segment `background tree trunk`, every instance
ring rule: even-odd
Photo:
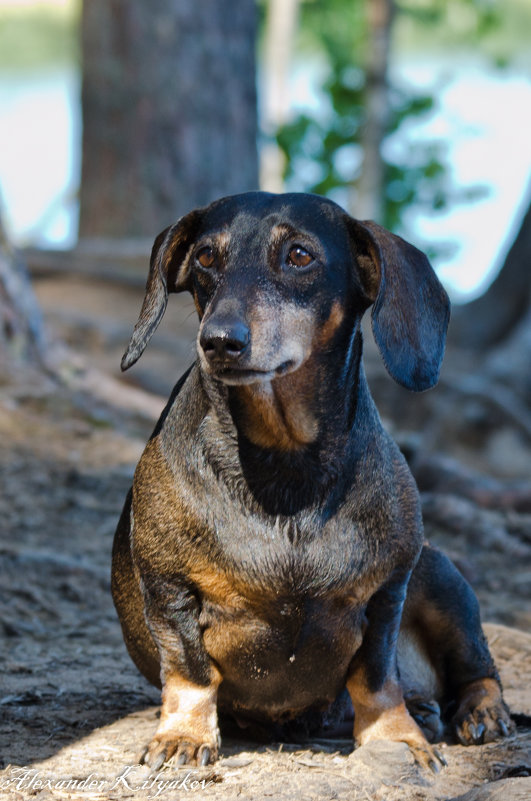
[[[0,220],[0,359],[8,354],[20,361],[42,362],[44,355],[44,338],[41,313],[31,285],[26,266],[18,253],[13,249],[8,241]]]
[[[206,204],[219,196],[258,188],[255,62],[256,9],[254,0],[235,0],[229,5],[214,0],[160,0],[151,4],[142,0],[87,0],[83,4],[82,27],[83,72],[82,102],[83,112],[83,159],[80,208],[80,236],[151,236],[194,206]]]
[[[293,46],[297,33],[299,8],[300,0],[268,0],[264,36],[263,74],[262,129],[271,140],[263,144],[261,150],[261,186],[265,191],[278,192],[284,191],[284,173],[286,158],[278,145],[274,140],[274,135],[277,129],[289,121],[290,113],[290,100],[289,83]]]
[[[372,219],[382,224],[384,217],[385,168],[381,153],[382,144],[387,130],[389,114],[388,85],[387,75],[389,62],[390,41],[395,9],[394,0],[367,0],[366,4],[368,28],[367,55],[366,64],[365,121],[361,130],[360,143],[363,150],[363,159],[361,175],[352,188],[349,205],[351,212],[361,219]]]
[[[451,341],[455,344],[468,349],[486,350],[506,340],[517,328],[522,329],[522,322],[526,316],[531,322],[531,203],[524,216],[516,237],[509,250],[504,263],[498,275],[484,294],[469,303],[455,307],[450,328]]]

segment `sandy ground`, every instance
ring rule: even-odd
[[[472,530],[457,534],[434,519],[426,521],[429,538],[446,548],[472,582],[480,598],[489,639],[501,672],[507,699],[517,725],[514,734],[502,742],[476,747],[445,745],[448,767],[435,777],[416,768],[405,745],[380,742],[353,751],[349,740],[319,740],[306,743],[263,744],[224,738],[221,760],[211,768],[178,768],[170,763],[157,776],[134,761],[156,726],[158,694],[138,673],[126,653],[110,595],[110,557],[113,532],[137,461],[152,424],[149,416],[110,402],[104,381],[80,367],[65,369],[62,385],[31,372],[0,370],[0,529],[0,621],[1,653],[0,799],[71,799],[181,798],[252,799],[400,799],[531,799],[531,650],[529,588],[531,581],[531,543],[526,535],[482,543]],[[111,298],[106,298],[113,310],[114,329],[103,312],[100,330],[75,326],[70,336],[82,340],[84,351],[94,339],[101,353],[97,368],[110,369],[124,344],[124,327],[138,298],[123,306],[123,321]],[[161,347],[145,365],[145,386],[166,391],[168,358],[176,362],[171,382],[191,358],[194,324],[185,317],[182,335],[173,351],[171,335],[161,332]],[[155,398],[143,405],[155,414],[163,400]],[[49,288],[41,288],[41,301]]]

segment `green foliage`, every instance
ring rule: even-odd
[[[419,36],[425,35],[427,30],[435,45],[448,44],[455,46],[472,44],[477,46],[479,40],[498,30],[502,24],[503,17],[500,4],[496,5],[490,0],[398,0],[397,4],[400,15],[404,18],[409,18],[414,25]]]
[[[11,7],[0,9],[0,69],[12,71],[28,70],[45,67],[53,67],[74,64],[79,60],[78,51],[78,32],[77,27],[79,11],[79,3],[73,1],[64,9],[51,7],[47,8],[34,6],[15,8]]]
[[[371,89],[366,80],[368,31],[366,15],[366,0],[310,0],[301,4],[301,31],[297,59],[321,59],[327,66],[325,77],[318,90],[324,101],[318,114],[301,113],[277,131],[277,142],[286,157],[285,179],[288,187],[328,195],[346,194],[356,184],[361,168],[360,132],[364,123],[367,94]],[[470,191],[457,193],[447,181],[444,143],[436,141],[422,142],[416,141],[408,148],[402,148],[399,154],[384,141],[382,151],[385,173],[383,224],[396,230],[404,227],[404,212],[413,204],[426,210],[440,210],[451,202],[466,201],[471,195]],[[499,22],[498,10],[485,0],[406,0],[397,7],[397,16],[406,15],[424,30],[423,42],[434,27],[447,26],[449,11],[461,19],[463,37],[486,36]],[[388,90],[387,138],[414,119],[431,112],[435,99],[429,94],[401,90],[390,84]],[[472,188],[476,194],[482,188]]]

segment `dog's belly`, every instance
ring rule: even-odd
[[[266,609],[256,610],[249,608],[232,612],[206,603],[202,616],[207,625],[203,632],[204,643],[208,653],[220,668],[223,678],[219,693],[220,706],[245,713],[258,719],[282,720],[295,717],[311,707],[325,707],[333,701],[344,686],[349,665],[361,642],[363,611],[346,609],[331,609],[332,604],[306,600],[304,604],[286,603],[268,616]]]

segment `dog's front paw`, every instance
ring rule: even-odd
[[[414,739],[408,739],[404,738],[417,764],[422,768],[429,769],[434,773],[439,773],[442,767],[446,767],[448,763],[441,750],[428,743],[423,737],[422,740]]]
[[[180,735],[169,732],[156,733],[152,740],[139,759],[140,763],[148,765],[153,770],[159,770],[163,764],[175,756],[176,765],[190,765],[205,766],[216,761],[218,756],[219,739],[204,741],[198,741],[187,735]]]
[[[422,768],[427,768],[437,774],[442,767],[447,765],[446,759],[440,750],[429,743],[418,725],[408,712],[404,702],[392,708],[383,710],[377,715],[369,710],[358,709],[355,711],[354,736],[356,742],[361,745],[365,744],[374,740],[390,740],[396,742],[406,742],[417,764]],[[367,710],[369,714],[363,715]]]
[[[452,722],[455,734],[459,742],[463,745],[473,745],[491,742],[502,737],[507,736],[514,727],[507,708],[503,700],[499,684],[493,679],[483,679],[472,683],[466,687],[462,693],[458,709],[453,717]]]
[[[159,726],[152,740],[143,753],[139,761],[156,770],[173,757],[178,765],[192,765],[204,766],[217,760],[220,738],[217,714],[216,697],[220,676],[216,674],[212,683],[206,686],[197,685],[185,679],[175,671],[166,675],[162,693],[162,704]]]

